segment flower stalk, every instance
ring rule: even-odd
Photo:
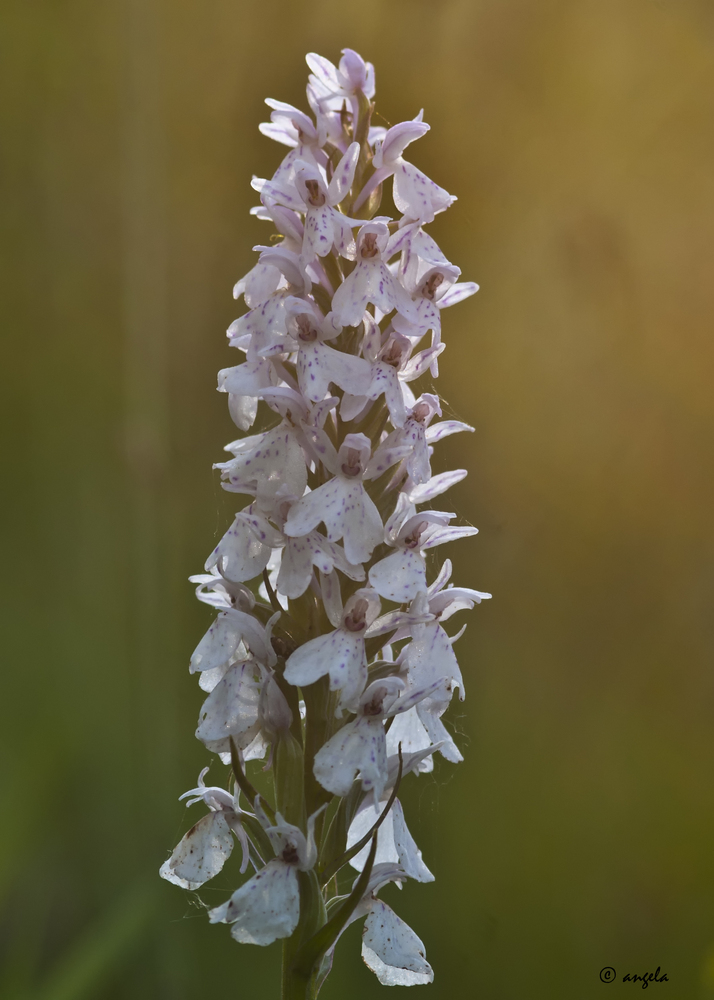
[[[227,924],[238,942],[264,945],[283,941],[282,1000],[313,999],[330,971],[337,942],[348,924],[364,919],[362,957],[384,985],[417,985],[434,979],[421,939],[378,895],[391,882],[434,880],[408,828],[397,792],[405,775],[431,771],[435,753],[455,763],[463,759],[442,720],[456,689],[463,700],[464,683],[453,649],[457,637],[443,627],[448,618],[491,595],[452,585],[449,559],[434,574],[428,555],[433,547],[477,533],[470,525],[453,525],[454,514],[431,509],[431,503],[466,473],[431,471],[432,449],[445,436],[473,429],[457,420],[443,419],[438,395],[411,389],[427,373],[438,376],[442,310],[476,292],[423,228],[456,200],[402,156],[407,146],[430,130],[420,115],[388,129],[373,125],[374,69],[349,48],[337,65],[310,53],[307,95],[312,114],[270,99],[271,119],[260,131],[290,148],[271,179],[252,179],[261,202],[252,212],[278,232],[234,290],[248,310],[228,328],[229,345],[245,355],[240,363],[219,373],[218,388],[228,396],[229,412],[243,436],[226,446],[231,458],[219,464],[224,488],[248,499],[196,578],[197,596],[219,613],[190,658],[206,696],[195,735],[233,771],[227,788],[205,785],[205,769],[188,799],[208,809],[160,869],[164,879],[193,891],[223,870],[237,842],[241,846],[240,885],[224,903],[208,911],[211,922]],[[254,760],[273,773],[273,801],[258,794],[247,773]],[[389,180],[397,219],[376,214]],[[271,421],[267,431],[250,433],[260,409]]]

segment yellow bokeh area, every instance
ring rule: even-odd
[[[160,881],[157,869],[200,809],[177,802],[211,757],[193,735],[203,695],[187,671],[188,657],[211,620],[188,583],[244,501],[222,492],[212,465],[236,433],[215,385],[216,370],[239,362],[223,333],[242,308],[230,296],[270,229],[249,215],[252,175],[271,176],[285,150],[258,133],[268,96],[306,107],[307,50],[335,60],[347,45],[375,63],[380,120],[393,125],[424,110],[432,132],[408,149],[408,157],[460,200],[430,228],[445,252],[482,291],[443,316],[445,351],[438,386],[447,411],[477,428],[439,445],[434,467],[471,470],[443,504],[480,529],[479,536],[447,546],[456,583],[494,592],[493,600],[454,621],[469,627],[457,645],[468,697],[449,716],[466,761],[404,782],[409,825],[437,881],[384,893],[423,940],[436,975],[430,998],[584,1000],[641,989],[621,977],[663,969],[669,979],[648,989],[678,1000],[714,997],[714,531],[714,7],[706,0],[370,0],[352,4],[240,0],[5,0],[0,9],[0,140],[3,355],[3,686],[0,849],[0,996],[5,1000],[187,1000],[210,997],[277,997],[280,949],[239,946],[204,914],[234,887],[239,858],[196,896]],[[323,1000],[377,997],[385,991],[361,962],[358,926],[342,939]],[[215,761],[209,779],[221,784],[227,772]],[[617,970],[614,983],[599,980],[604,966]]]

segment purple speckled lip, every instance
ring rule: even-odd
[[[233,770],[228,788],[205,785],[205,768],[187,801],[206,809],[161,868],[162,878],[193,891],[220,873],[238,841],[241,866],[232,895],[208,912],[212,923],[227,923],[236,942],[264,945],[284,938],[283,993],[297,1000],[313,995],[330,968],[339,933],[353,920],[364,919],[362,958],[385,985],[420,985],[434,979],[421,939],[377,894],[389,882],[433,880],[407,825],[397,792],[409,773],[432,770],[435,753],[456,764],[462,753],[442,720],[456,691],[464,698],[464,682],[453,647],[461,633],[448,619],[490,595],[450,584],[452,563],[431,564],[429,550],[476,534],[476,529],[429,505],[466,473],[432,468],[435,447],[444,437],[473,429],[457,419],[444,419],[439,398],[421,379],[438,377],[442,311],[478,290],[445,256],[425,227],[456,200],[405,159],[407,148],[430,131],[421,117],[386,128],[373,124],[375,69],[349,48],[337,64],[310,52],[308,99],[313,116],[272,98],[264,134],[290,148],[271,178],[252,180],[261,203],[255,214],[277,231],[256,248],[258,262],[233,288],[247,310],[227,328],[229,347],[241,353],[240,363],[219,371],[218,390],[228,396],[229,414],[243,436],[229,444],[219,468],[224,490],[247,497],[195,578],[197,596],[217,613],[189,660],[204,695],[195,736]],[[389,183],[398,218],[379,215],[381,198]]]

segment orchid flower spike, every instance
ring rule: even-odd
[[[466,470],[440,468],[437,445],[447,436],[474,429],[442,412],[440,397],[420,380],[437,377],[443,352],[442,311],[470,297],[479,286],[465,280],[424,227],[456,200],[406,158],[431,129],[421,115],[388,128],[373,124],[376,73],[372,64],[347,47],[336,62],[308,53],[307,111],[272,98],[261,133],[284,147],[271,176],[251,181],[261,201],[251,213],[275,230],[254,248],[256,259],[232,291],[246,308],[228,327],[228,348],[240,354],[218,372],[218,385],[241,436],[226,445],[226,459],[216,464],[224,490],[242,498],[193,582],[198,598],[214,615],[188,661],[202,693],[195,736],[230,772],[225,786],[205,784],[206,768],[182,799],[205,810],[160,868],[163,879],[195,892],[221,871],[231,887],[208,911],[211,923],[226,924],[236,942],[265,946],[283,940],[282,996],[314,997],[331,968],[341,934],[352,922],[363,921],[362,957],[382,985],[422,985],[434,979],[421,939],[378,895],[387,884],[434,880],[409,827],[399,794],[401,783],[433,769],[436,755],[453,764],[464,759],[444,720],[456,690],[463,700],[466,685],[453,647],[464,631],[448,621],[491,595],[451,583],[451,562],[436,570],[431,553],[439,544],[462,544],[478,530],[432,502],[465,476]],[[389,187],[400,218],[377,215],[383,189]],[[241,847],[239,864],[228,864],[236,840]]]

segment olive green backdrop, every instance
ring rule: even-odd
[[[641,989],[619,978],[663,967],[670,983],[649,988],[676,1000],[714,998],[713,486],[714,8],[705,0],[368,0],[356,4],[218,0],[4,0],[0,14],[3,388],[3,648],[0,856],[0,996],[9,1000],[147,1000],[277,996],[279,950],[240,947],[183,892],[158,880],[157,869],[190,820],[178,798],[210,757],[192,735],[202,695],[186,671],[188,657],[211,617],[187,585],[241,503],[221,491],[210,467],[235,433],[215,386],[215,370],[236,362],[223,333],[238,311],[230,292],[269,230],[249,216],[251,174],[270,175],[282,150],[258,133],[266,95],[305,106],[306,50],[336,58],[351,45],[376,64],[379,111],[390,124],[414,116],[423,105],[433,131],[409,150],[412,159],[460,200],[431,227],[448,256],[483,287],[473,300],[445,314],[441,391],[453,413],[477,428],[440,446],[438,469],[465,464],[472,471],[448,505],[481,528],[478,538],[449,547],[457,582],[494,592],[494,600],[474,610],[458,647],[469,697],[451,715],[467,761],[409,781],[410,824],[438,880],[387,894],[424,940],[436,975],[429,997],[498,1000],[586,1000]],[[378,997],[384,990],[361,964],[356,926],[342,942],[324,1000]],[[209,904],[225,897],[228,876],[200,894]],[[601,967],[616,967],[619,982],[602,985]]]

